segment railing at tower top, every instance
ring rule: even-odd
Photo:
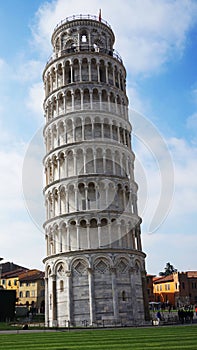
[[[69,22],[76,20],[84,20],[82,19],[94,20],[102,23],[109,27],[111,30],[111,26],[108,24],[109,23],[98,16],[87,14],[89,15],[85,15],[79,14],[81,15],[74,15],[67,17],[63,20],[57,24],[54,30],[54,32],[57,28],[66,23]]]
[[[110,50],[103,48],[97,48],[99,47],[94,48],[94,46],[84,45],[80,45],[82,46],[72,46],[63,50],[56,54],[54,54],[48,59],[47,64],[48,65],[51,61],[56,59],[66,54],[70,54],[74,53],[85,52],[100,53],[108,55],[116,59],[122,64],[123,64],[122,58],[121,57],[117,51],[113,49],[114,50]]]

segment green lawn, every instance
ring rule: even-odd
[[[55,350],[116,350],[132,349],[141,350],[147,349],[160,350],[181,350],[186,349],[193,350],[197,350],[197,326],[190,325],[186,326],[157,327],[147,328],[116,329],[110,330],[101,330],[67,331],[59,332],[25,333],[25,331],[21,332],[18,334],[0,334],[0,349],[5,350],[40,350],[44,349]]]

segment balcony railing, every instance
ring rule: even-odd
[[[117,51],[113,49],[114,50],[110,50],[103,48],[97,48],[99,47],[94,48],[93,46],[83,45],[79,46],[73,46],[69,48],[62,50],[57,54],[53,54],[46,63],[48,64],[53,60],[67,54],[83,52],[102,53],[110,56],[116,59],[122,64],[123,64],[122,58],[121,57]]]
[[[111,30],[111,26],[108,24],[109,23],[98,16],[87,14],[89,15],[85,15],[79,14],[81,15],[73,15],[66,18],[57,24],[54,30],[54,31],[59,27],[64,24],[68,22],[70,22],[74,20],[84,20],[82,19],[94,20],[102,23],[109,27]]]

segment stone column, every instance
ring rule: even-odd
[[[67,245],[65,233],[65,229],[61,228],[62,240],[62,252],[64,252],[68,250],[67,247]]]
[[[101,226],[102,225],[98,224],[98,243],[99,249],[101,246]]]
[[[112,128],[112,124],[111,123],[109,124],[110,130],[110,140],[113,140],[113,133]]]
[[[81,83],[82,81],[82,63],[80,59],[79,64],[79,79]]]
[[[111,111],[111,105],[109,92],[107,96],[108,100],[108,110]]]
[[[78,205],[78,188],[76,187],[74,188],[75,196],[75,211],[78,211],[79,210]]]
[[[101,121],[101,139],[104,140],[104,123],[105,122]]]
[[[71,95],[72,101],[72,105],[71,110],[74,111],[74,93],[72,90]],[[74,142],[74,139],[73,140]]]
[[[106,172],[106,152],[107,151],[103,150],[103,169],[104,175]]]
[[[114,66],[113,69],[113,84],[115,87],[115,75]]]
[[[125,129],[123,129],[123,144],[126,145],[126,140]]]
[[[77,235],[77,250],[80,250],[80,234],[79,230],[80,226],[79,224],[76,225]]]
[[[57,294],[56,279],[56,275],[53,275],[52,278],[52,326],[56,327],[57,325]]]
[[[111,270],[112,282],[112,289],[113,303],[114,319],[114,321],[117,321],[119,318],[118,301],[118,295],[116,279],[116,268],[112,267],[109,269]]]
[[[66,82],[65,68],[65,64],[62,68],[63,72],[63,86],[65,86]]]
[[[72,276],[71,271],[66,271],[67,281],[67,308],[68,318],[68,322],[72,325],[73,320],[72,313]]]
[[[90,325],[94,325],[93,324],[95,321],[95,311],[94,294],[94,285],[93,274],[93,270],[92,268],[88,268],[88,274],[89,290],[89,300],[90,316]]]
[[[84,174],[86,174],[86,150],[84,150],[84,155],[83,153],[84,159],[83,158],[84,162],[84,164],[83,162],[84,166]]]
[[[86,140],[85,139],[85,132],[84,119],[82,122],[82,141]],[[82,108],[81,107],[81,109],[82,109]]]
[[[133,324],[137,324],[136,323],[138,316],[137,298],[136,294],[135,277],[135,270],[134,268],[130,268],[130,274],[131,290],[131,302],[132,316]]]
[[[117,126],[118,140],[119,144],[120,142],[120,126]]]
[[[58,251],[61,252],[62,252],[62,231],[59,227],[58,234],[58,238],[59,242]]]
[[[45,326],[47,327],[51,326],[49,324],[49,300],[48,285],[48,277],[45,277]]]
[[[122,248],[122,242],[121,227],[121,223],[119,222],[117,223],[118,229],[118,235],[119,247]]]
[[[100,76],[99,63],[97,63],[97,73],[98,81],[100,84]]]
[[[74,176],[78,175],[77,174],[77,158],[76,151],[74,148],[73,153],[73,157],[74,167],[73,172],[74,170]]]
[[[89,81],[91,81],[91,62],[92,61],[88,60],[88,71],[89,75],[88,73],[89,77]]]
[[[51,71],[49,76],[50,78],[50,92],[54,91],[53,90],[53,81]]]
[[[137,214],[138,216],[137,202],[137,198],[136,194],[133,194],[132,197],[133,210],[134,214]]]
[[[83,98],[84,94],[83,96],[83,90],[82,89],[80,90],[81,94],[81,110],[85,109],[84,108],[83,102]],[[84,140],[83,136],[82,139],[83,140]],[[84,126],[84,123],[83,124]]]
[[[105,67],[106,77],[106,84],[110,83],[109,82],[108,77],[108,67],[106,63]]]
[[[90,109],[93,109],[93,95],[92,91],[89,92],[90,96]],[[94,134],[93,133],[93,135],[94,135]]]
[[[86,210],[88,210],[88,188],[89,187],[85,186],[85,200],[86,206]]]
[[[71,250],[70,241],[70,230],[68,225],[67,228],[67,250],[70,251]]]
[[[118,72],[118,80],[119,88],[121,88],[120,74],[119,70]]]
[[[141,251],[142,251],[141,239],[140,235],[141,237],[140,232],[140,226],[137,226],[136,229],[137,243],[137,249]]]
[[[113,171],[113,175],[116,175],[116,171],[115,162],[115,153],[116,152],[112,151],[112,163]]]
[[[99,91],[99,102],[100,110],[102,110],[102,93],[103,92]]]
[[[73,83],[73,64],[70,64],[71,78],[71,83]]]
[[[90,239],[90,224],[87,224],[87,248],[90,249],[91,248]]]
[[[96,165],[96,152],[97,151],[93,150],[93,168],[94,166],[93,172],[96,173],[97,172]]]

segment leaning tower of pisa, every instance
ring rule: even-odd
[[[109,24],[96,16],[84,16],[80,15],[67,18],[57,25],[52,35],[53,53],[44,70],[43,77],[45,92],[44,108],[45,118],[44,136],[46,148],[44,163],[46,182],[44,190],[46,213],[46,220],[44,224],[46,243],[46,258],[44,259],[46,275],[46,289],[45,306],[46,326],[116,325],[130,325],[142,323],[146,318],[147,309],[146,300],[145,255],[142,251],[140,232],[141,221],[137,209],[137,185],[134,179],[134,154],[131,147],[131,126],[128,119],[128,99],[126,93],[126,71],[121,57],[113,48],[115,37]]]

